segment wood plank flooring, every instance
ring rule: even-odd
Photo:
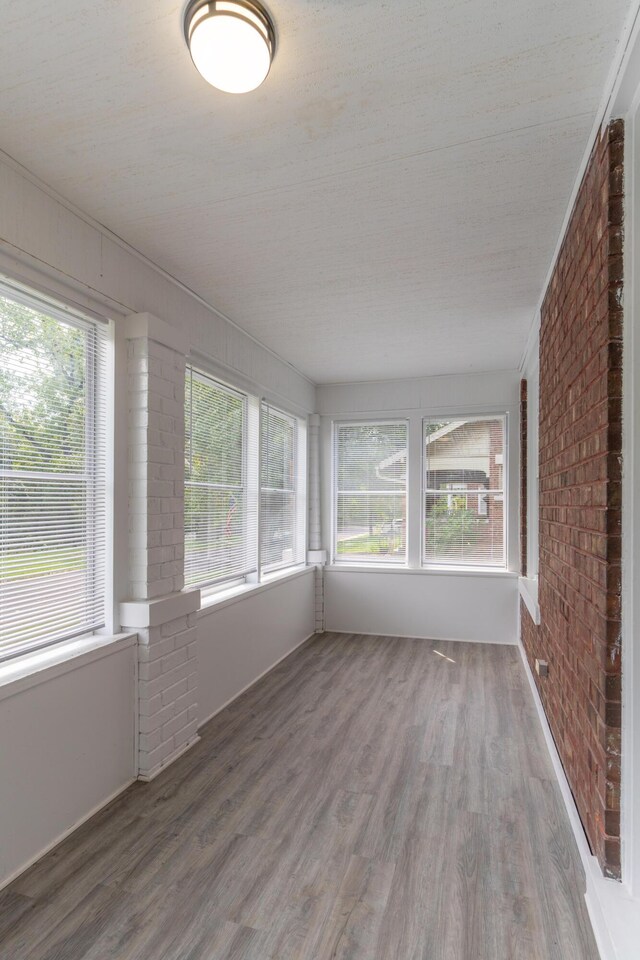
[[[136,784],[0,894],[0,957],[4,960],[559,960],[598,960],[583,901],[584,878],[516,648],[511,647],[325,634],[308,642],[202,729],[202,741],[151,784]]]

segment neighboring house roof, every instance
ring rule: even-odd
[[[452,421],[425,437],[425,444],[428,449],[428,468],[431,473],[442,471],[450,472],[463,471],[486,473],[489,453],[490,433],[487,421],[462,420]],[[404,448],[379,463],[376,468],[377,476],[389,482],[404,482],[404,479],[383,475],[390,468],[406,461],[408,449]],[[439,446],[438,442],[446,438],[453,440],[452,444],[445,443]],[[456,438],[455,434],[462,426],[468,429]],[[469,430],[475,423],[479,427],[478,431]]]

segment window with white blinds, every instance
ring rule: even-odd
[[[207,586],[244,577],[257,571],[258,437],[259,406],[256,399],[220,383],[189,365],[186,372],[185,501],[185,581],[187,585]]]
[[[424,545],[423,562],[428,565],[505,567],[505,486],[504,473],[505,417],[489,418],[460,418],[445,420],[425,420],[424,425],[424,490],[423,505]]]
[[[406,529],[408,436],[406,421],[395,422],[342,423],[334,425],[334,561],[339,562],[378,563],[404,563],[406,559]]]
[[[270,572],[304,562],[306,553],[306,509],[305,488],[306,466],[306,433],[302,421],[263,402],[261,428],[261,487],[260,510],[260,562],[262,572]]]
[[[105,473],[106,434],[106,326],[73,318],[33,298],[0,286],[0,659],[101,628],[105,621],[106,493]]]

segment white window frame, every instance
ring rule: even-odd
[[[445,572],[451,570],[504,572],[508,571],[509,542],[509,416],[506,412],[479,414],[480,413],[466,414],[459,411],[452,414],[440,413],[422,416],[421,466],[420,517],[420,556],[422,569]],[[491,494],[503,501],[503,530],[502,563],[487,565],[461,562],[457,563],[438,563],[426,557],[425,538],[425,528],[426,518],[425,509],[427,493],[444,493],[448,491],[436,491],[426,488],[426,426],[435,421],[449,421],[480,422],[495,420],[502,422],[503,436],[502,475],[502,489],[485,489],[478,493]]]
[[[104,579],[102,601],[103,616],[99,622],[78,627],[56,637],[19,641],[0,648],[0,664],[37,651],[60,645],[79,638],[114,632],[113,588],[113,519],[114,515],[113,492],[113,479],[115,450],[114,435],[114,328],[112,322],[96,314],[89,316],[57,300],[12,280],[5,276],[0,276],[0,295],[66,325],[91,334],[94,341],[92,353],[94,365],[99,364],[98,336],[104,337],[104,352],[101,372],[105,412],[103,435],[105,468],[104,473],[104,529],[103,533],[104,553]],[[93,469],[85,469],[84,477],[88,480],[95,479],[97,472],[95,461],[96,446],[95,401],[97,376],[95,371],[87,381],[85,451],[87,466],[90,462]],[[95,542],[97,538],[96,523],[89,520],[92,515],[88,505],[85,521],[88,543],[94,544],[89,554],[90,559],[86,576],[90,579],[96,578],[96,563]],[[64,480],[66,474],[34,471],[32,478]],[[95,485],[87,484],[87,500],[92,501]],[[68,478],[77,482],[78,474],[70,474]]]
[[[527,551],[527,579],[537,580],[539,567],[539,363],[537,354],[527,376],[527,474],[526,478],[527,496],[526,523]]]
[[[256,562],[242,572],[237,572],[221,578],[188,584],[190,587],[200,589],[205,600],[225,597],[227,593],[244,586],[265,583],[306,566],[308,530],[307,505],[308,487],[307,452],[307,418],[253,389],[248,381],[237,385],[232,378],[226,376],[224,368],[199,356],[192,357],[186,359],[186,371],[191,369],[195,375],[199,374],[217,386],[243,399],[245,429],[243,435],[242,464],[243,488],[245,499],[245,533],[255,535],[255,550]],[[291,563],[265,569],[262,560],[261,537],[262,528],[261,507],[262,473],[261,455],[263,420],[263,409],[266,406],[292,420],[295,425],[296,538],[301,537],[301,560],[293,559]],[[249,471],[252,463],[255,467],[256,503],[254,521],[247,510],[248,489],[251,482]],[[255,444],[256,456],[251,458],[251,447]]]
[[[308,472],[307,465],[307,424],[302,418],[262,396],[260,403],[259,450],[258,536],[258,557],[259,581],[263,582],[286,571],[306,565],[308,530],[307,503]],[[283,562],[277,565],[268,565],[268,570],[263,561],[262,536],[263,527],[262,518],[262,446],[264,415],[265,407],[291,421],[294,431],[294,500],[295,508],[293,557],[290,562]],[[296,559],[299,547],[302,560]]]
[[[410,492],[411,434],[409,417],[403,416],[398,417],[385,417],[346,419],[333,420],[331,424],[331,528],[330,551],[331,563],[340,566],[354,564],[368,569],[385,567],[396,570],[407,569],[409,565],[410,523]],[[338,556],[337,547],[337,522],[338,512],[337,507],[338,495],[337,482],[338,474],[337,467],[338,461],[337,448],[339,428],[347,426],[351,427],[364,426],[385,426],[403,423],[406,427],[407,447],[407,457],[405,487],[406,509],[405,554],[404,561],[389,561],[386,557],[379,560],[361,560],[349,561]]]
[[[201,376],[212,383],[215,387],[236,397],[242,401],[243,415],[243,428],[241,458],[241,485],[245,531],[245,536],[248,541],[250,519],[247,510],[249,477],[248,470],[249,446],[251,429],[250,420],[250,401],[259,402],[255,396],[224,381],[217,376],[188,361],[185,368],[187,372],[191,369],[191,376]],[[256,563],[250,565],[244,570],[231,573],[222,577],[189,583],[190,587],[201,589],[204,596],[209,596],[221,589],[228,588],[248,582],[252,576],[257,578],[259,566],[259,543],[256,543]],[[185,476],[185,489],[190,485],[212,489],[219,489],[222,485],[212,483],[187,481]],[[192,404],[190,404],[189,420],[193,424],[193,415]],[[256,506],[257,517],[259,518],[259,502]],[[192,455],[192,447],[190,442],[189,454]],[[259,444],[259,428],[256,432]],[[185,568],[186,566],[186,544],[185,546]]]

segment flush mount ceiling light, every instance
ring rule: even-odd
[[[253,0],[191,0],[186,8],[184,20],[184,33],[194,64],[206,81],[220,90],[231,93],[245,93],[257,88],[265,79],[269,71],[275,50],[275,33],[273,23],[262,6]]]

